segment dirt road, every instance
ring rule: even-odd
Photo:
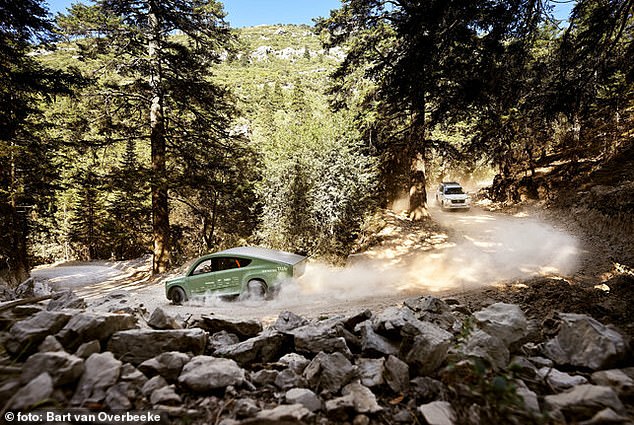
[[[270,323],[282,312],[287,310],[309,317],[335,314],[367,309],[378,310],[385,307],[398,304],[407,297],[432,293],[445,295],[458,294],[482,286],[539,275],[568,275],[574,272],[580,252],[576,238],[533,217],[522,215],[513,216],[488,212],[475,208],[468,212],[460,211],[444,212],[432,206],[431,213],[435,221],[443,225],[444,231],[429,232],[429,226],[414,224],[404,216],[391,213],[386,217],[387,224],[379,235],[382,242],[358,257],[347,268],[334,268],[323,264],[315,263],[309,265],[304,276],[297,282],[284,288],[276,299],[271,301],[224,301],[212,296],[192,301],[183,306],[175,306],[168,303],[161,283],[148,284],[147,261],[119,266],[115,263],[85,263],[43,268],[33,271],[36,278],[49,283],[56,288],[71,288],[90,301],[117,289],[127,289],[132,295],[131,303],[143,304],[150,312],[159,305],[172,314],[188,315],[211,314],[247,318],[257,318]]]

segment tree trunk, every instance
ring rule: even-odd
[[[412,220],[417,221],[429,216],[427,209],[427,203],[425,161],[425,158],[423,152],[417,152],[411,160],[410,177],[410,183],[409,198],[410,202],[409,213]]]
[[[152,8],[154,3],[150,2],[150,11],[148,20],[150,36],[148,47],[148,52],[150,60],[150,85],[152,93],[150,112],[150,128],[152,175],[151,188],[152,198],[153,236],[153,267],[151,271],[155,274],[165,272],[170,264],[170,231],[168,201],[168,194],[166,174],[166,152],[165,125],[163,111],[162,71],[159,58],[161,33],[157,15]]]
[[[425,127],[426,123],[425,112],[425,102],[422,98],[419,106],[418,104],[418,112],[413,113],[412,122],[412,130],[410,134],[409,147],[410,168],[409,173],[409,215],[412,220],[417,221],[421,220],[429,216],[427,209],[426,176],[425,163]]]

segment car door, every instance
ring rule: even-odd
[[[241,281],[242,271],[240,269],[244,263],[243,261],[234,257],[215,257],[212,262],[214,271],[213,273],[213,284],[209,284],[209,289],[215,293],[224,294],[236,294],[240,292],[241,288]]]
[[[190,291],[194,294],[202,294],[209,290],[213,285],[216,278],[214,274],[213,259],[206,259],[197,264],[187,279]]]

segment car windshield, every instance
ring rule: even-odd
[[[445,194],[451,195],[460,194],[464,194],[463,189],[460,187],[449,187],[445,189]]]

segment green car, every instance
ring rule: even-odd
[[[175,304],[179,304],[193,297],[214,294],[225,296],[245,296],[251,298],[264,298],[268,295],[276,292],[283,281],[300,276],[304,270],[306,257],[286,252],[256,247],[238,247],[203,256],[194,261],[184,276],[165,281],[166,297]]]

